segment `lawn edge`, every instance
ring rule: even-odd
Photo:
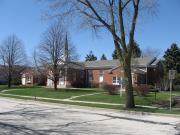
[[[5,95],[0,93],[0,97],[15,99],[23,101],[33,101],[34,103],[38,102],[43,104],[47,104],[47,102],[50,106],[51,104],[54,105],[58,105],[56,106],[61,105],[66,106],[66,105],[70,106],[74,106],[80,108],[86,108],[98,110],[102,110],[109,111],[125,113],[134,114],[145,115],[149,115],[164,116],[180,118],[180,114],[172,114],[168,113],[150,112],[135,110],[124,110],[121,108],[117,109],[101,107],[97,106],[88,106],[88,104],[86,103],[81,104],[81,103],[79,104],[71,102],[63,101],[53,102],[49,100],[43,99],[44,100],[40,99],[36,99],[31,97],[20,97],[16,95]],[[107,105],[105,106],[109,106],[111,105]]]

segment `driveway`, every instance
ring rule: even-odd
[[[0,134],[5,135],[41,135],[88,135],[179,135],[180,133],[178,126],[180,122],[180,117],[176,117],[158,116],[136,113],[137,114],[125,112],[127,113],[115,111],[91,108],[57,104],[53,104],[31,101],[27,101],[4,98],[0,97]]]

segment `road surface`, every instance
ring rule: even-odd
[[[53,104],[31,101],[27,101],[5,98],[0,97],[0,135],[62,135],[180,135],[179,125],[180,121],[180,117],[155,116],[151,115],[144,115],[137,113],[135,114],[126,112],[126,113],[114,111],[98,109],[89,108],[85,107],[80,107],[68,105]]]

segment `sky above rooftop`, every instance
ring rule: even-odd
[[[50,23],[51,22],[41,19],[44,12],[48,7],[37,0],[0,0],[0,43],[4,39],[11,34],[16,34],[23,42],[25,46],[28,56],[31,57],[34,49],[39,43],[41,39],[42,33],[46,30]],[[147,48],[151,48],[159,50],[162,56],[165,50],[170,47],[171,43],[175,42],[180,45],[180,0],[170,0],[172,1],[164,0],[159,0],[159,4],[158,8],[157,15],[152,17],[146,17],[139,21],[136,33],[136,40],[140,46],[141,49]],[[71,40],[76,47],[78,52],[80,56],[80,60],[84,60],[84,58],[89,51],[92,50],[96,56],[100,57],[103,53],[110,59],[113,57],[111,57],[114,47],[111,37],[111,35],[103,31],[98,34],[100,36],[96,37],[91,31],[85,30],[81,30],[73,29],[69,31],[71,38]]]

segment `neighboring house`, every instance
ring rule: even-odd
[[[35,85],[34,84],[34,73],[32,69],[31,68],[27,68],[29,69],[25,69],[21,74],[22,74],[22,85],[31,86]]]
[[[46,82],[47,78],[45,72],[43,73],[38,72],[32,68],[26,68],[21,74],[21,79],[22,85],[27,86],[32,86],[36,84],[41,85],[46,85]]]

